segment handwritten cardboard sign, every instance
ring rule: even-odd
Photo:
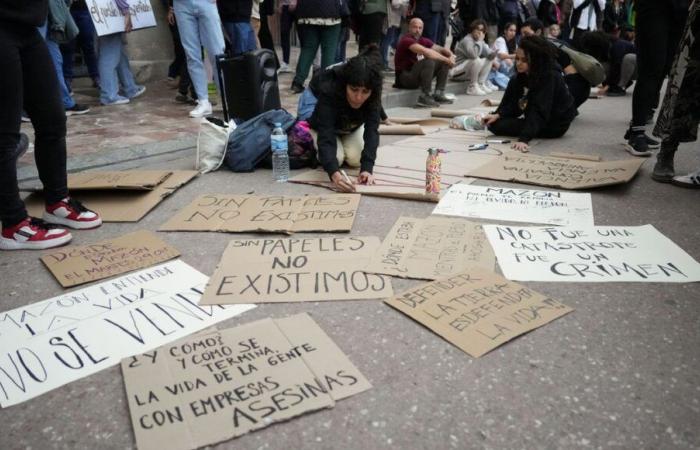
[[[217,306],[200,306],[199,302],[207,277],[180,260],[176,260],[26,306],[0,313],[0,405],[5,407],[19,403],[119,363],[123,358],[148,351],[251,309],[255,305]]]
[[[507,152],[501,156],[473,170],[466,172],[467,176],[562,188],[567,189],[583,189],[625,183],[631,180],[645,161],[639,158],[614,161],[599,162],[576,159],[555,158],[543,156],[517,154],[513,152]]]
[[[98,36],[102,36],[125,31],[125,21],[124,16],[118,8],[114,0],[88,0],[88,6],[93,23],[97,32]],[[131,19],[133,29],[137,29],[156,26],[156,22],[151,5],[149,0],[128,0],[129,12]]]
[[[137,222],[166,198],[198,175],[197,171],[184,170],[168,172],[169,176],[151,190],[143,188],[125,189],[114,188],[109,190],[103,187],[92,190],[79,189],[71,192],[71,197],[80,201],[89,208],[98,212],[104,222]],[[26,207],[31,215],[41,217],[44,207],[44,201],[41,193],[32,193],[25,200]]]
[[[294,197],[290,196],[274,196],[268,197],[244,195],[206,194],[199,197],[160,227],[160,231],[210,231],[233,232],[279,232],[284,233],[322,231],[351,231],[361,196],[354,194],[342,194],[323,196]]]
[[[142,230],[130,234],[88,245],[63,247],[45,254],[40,258],[64,288],[106,278],[150,266],[180,256],[180,252],[149,231]]]
[[[391,299],[385,300],[386,303],[417,321],[473,357],[479,357],[510,340],[518,336],[548,323],[572,311],[570,307],[521,285],[509,281],[496,274],[474,268],[460,274],[421,285]]]
[[[485,225],[484,229],[497,256],[500,267],[507,278],[517,280],[574,282],[693,282],[700,281],[700,264],[668,238],[663,235],[651,225],[628,227],[600,226],[596,227],[516,227]]]
[[[591,195],[587,193],[583,194],[553,191],[531,190],[484,186],[464,185],[453,185],[447,192],[433,211],[433,214],[471,218],[559,225],[594,226]]]
[[[354,237],[347,237],[298,239],[294,238],[274,239],[237,239],[230,242],[207,286],[201,304],[253,303],[374,299],[393,296],[390,278],[364,271],[379,245],[379,239],[375,237]]]
[[[333,407],[337,401],[371,388],[370,384],[348,358],[308,315],[300,314],[279,320],[266,319],[210,334],[201,334],[122,361],[122,368],[137,446],[141,450],[187,450],[213,444],[313,411]]]
[[[493,271],[495,263],[495,256],[480,225],[461,219],[453,219],[434,217],[423,219],[399,217],[375,254],[367,270],[371,272],[401,277],[433,280],[462,272],[468,267],[475,265]]]

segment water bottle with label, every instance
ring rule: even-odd
[[[274,180],[278,182],[287,182],[289,177],[289,165],[288,146],[287,135],[282,128],[280,123],[275,123],[275,127],[271,135],[272,163]]]

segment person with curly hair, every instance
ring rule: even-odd
[[[554,48],[542,37],[533,35],[522,38],[515,55],[516,75],[511,78],[501,102],[495,113],[484,116],[483,123],[494,135],[518,137],[518,141],[511,145],[513,149],[523,152],[529,151],[529,141],[536,137],[557,138],[565,134],[576,115],[574,100],[569,91],[560,71],[556,66],[554,60]]]

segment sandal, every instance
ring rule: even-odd
[[[700,170],[698,170],[689,174],[680,176],[675,176],[671,182],[675,185],[688,188],[700,189]]]

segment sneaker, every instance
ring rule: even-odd
[[[658,182],[665,183],[670,183],[673,179],[675,174],[674,171],[674,158],[675,152],[665,152],[662,150],[657,155],[657,161],[653,169],[651,176],[652,179]]]
[[[499,90],[498,86],[494,85],[490,80],[487,80],[483,85],[493,92],[495,92]]]
[[[648,145],[646,141],[646,136],[642,133],[638,134],[632,134],[632,135],[625,145],[626,149],[631,155],[641,157],[648,157],[652,155],[652,153],[649,149]]]
[[[438,107],[441,105],[437,101],[433,99],[433,97],[427,94],[423,93],[422,92],[419,96],[415,105],[415,107]]]
[[[478,96],[482,96],[487,94],[481,89],[479,85],[475,84],[471,84],[468,88],[466,93],[467,95]]]
[[[487,94],[489,94],[493,92],[493,90],[489,88],[486,84],[482,83],[481,82],[478,86],[479,88]]]
[[[301,93],[305,90],[304,86],[298,83],[294,82],[292,82],[291,86],[290,90],[291,88],[292,93],[296,94],[300,94]]]
[[[454,100],[449,98],[443,93],[435,93],[432,98],[437,102],[441,104],[450,104],[454,103]]]
[[[117,96],[116,100],[107,103],[103,102],[102,105],[105,106],[128,104],[130,101],[127,97]]]
[[[20,138],[16,147],[14,155],[15,160],[21,158],[26,152],[29,146],[29,140],[28,136],[24,133],[20,132]]]
[[[3,228],[0,237],[0,249],[5,250],[36,249],[46,249],[60,246],[69,242],[73,238],[68,230],[52,226],[39,219],[28,217],[19,223],[11,227]]]
[[[60,201],[47,206],[43,214],[43,220],[51,224],[61,225],[76,229],[90,229],[98,227],[103,223],[98,214],[84,207],[81,203],[74,199],[67,197]]]
[[[660,148],[660,142],[654,139],[649,137],[646,134],[644,135],[646,140],[647,146],[650,149],[656,149]],[[628,128],[624,136],[624,139],[629,141],[630,139],[631,134],[632,134],[630,129]]]
[[[65,109],[65,112],[66,116],[79,115],[85,114],[89,112],[91,110],[88,106],[76,103],[71,107]]]
[[[671,183],[675,185],[683,187],[696,189],[700,189],[700,170],[696,171],[687,175],[677,176],[673,177]]]
[[[292,70],[287,63],[282,62],[277,72],[279,74],[287,73],[291,73],[293,72]]]
[[[609,97],[619,97],[624,96],[626,95],[626,91],[622,88],[618,86],[610,86],[607,91],[606,95]]]
[[[187,94],[183,94],[179,93],[181,94],[176,95],[175,100],[177,102],[186,104],[195,105],[197,104],[197,101],[193,98],[191,97]]]
[[[134,99],[142,95],[146,92],[146,87],[144,86],[140,86],[136,92],[131,96],[130,95],[129,99]]]
[[[207,100],[197,100],[197,106],[193,110],[189,112],[189,116],[195,118],[200,118],[212,114],[212,107],[211,103]]]

